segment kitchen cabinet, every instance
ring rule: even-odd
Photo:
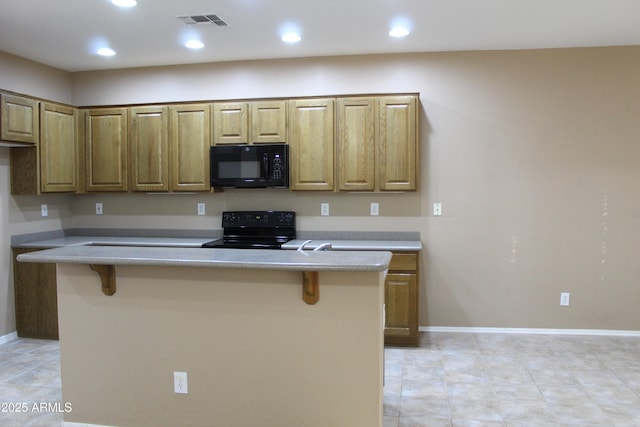
[[[337,98],[337,122],[336,145],[337,168],[338,190],[351,191],[373,191],[376,187],[375,177],[376,149],[376,98],[366,97],[368,98]]]
[[[30,147],[11,147],[11,193],[15,195],[20,194],[33,194],[63,192],[77,192],[79,188],[80,175],[79,168],[79,151],[77,121],[77,109],[69,106],[47,102],[39,103],[40,115],[39,145]]]
[[[0,96],[0,140],[22,143],[37,144],[39,132],[39,110],[38,112],[39,101],[31,98],[9,94],[2,93]]]
[[[334,190],[334,154],[335,133],[334,120],[335,98],[323,98],[321,99],[298,99],[289,101],[289,129],[290,155],[290,190],[309,190],[313,191]]]
[[[264,101],[213,103],[213,114],[214,144],[236,144],[259,143],[286,143],[286,100],[266,100]]]
[[[251,141],[254,143],[287,143],[287,114],[286,101],[282,100],[266,100],[264,101],[254,101],[250,103],[251,121]]]
[[[361,97],[337,98],[337,111],[336,154],[338,191],[411,191],[416,189],[416,177],[418,153],[417,136],[417,97],[413,95],[401,96]]]
[[[17,262],[16,257],[20,254],[39,250],[43,248],[13,248],[14,270],[14,285],[16,328],[18,336],[23,337],[49,339],[58,339],[57,287],[56,276],[56,265],[45,263],[29,263]]]
[[[418,345],[418,282],[419,268],[418,264],[419,252],[393,252],[393,253],[385,283],[385,326],[384,330],[385,344],[398,345]]]
[[[108,191],[128,191],[128,113],[127,108],[99,108],[85,111],[84,129],[86,156],[86,181],[87,191],[93,192]]]
[[[209,157],[211,141],[211,119],[210,104],[187,104],[170,106],[170,138],[171,162],[170,166],[171,172],[171,191],[210,191],[210,172]]]
[[[247,102],[226,102],[224,103],[214,103],[213,108],[214,144],[245,144],[250,142],[249,137],[249,108]]]
[[[151,106],[149,107],[133,107],[129,109],[129,132],[130,156],[130,182],[132,191],[161,192],[169,190],[169,121],[168,106]]]
[[[72,107],[44,102],[40,106],[40,158],[41,188],[42,192],[74,192],[78,191],[79,169],[79,151],[77,133],[77,109]]]
[[[383,96],[378,99],[378,146],[376,150],[378,171],[378,185],[380,190],[399,191],[409,191],[416,190],[418,153],[417,134],[417,96],[413,95],[405,96]]]

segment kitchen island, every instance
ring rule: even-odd
[[[390,252],[325,252],[105,246],[68,246],[20,255],[19,262],[57,263],[58,306],[63,398],[74,409],[64,415],[65,422],[114,426],[311,426],[382,426],[383,332],[383,283],[391,256]],[[174,372],[186,372],[188,394],[174,394]]]

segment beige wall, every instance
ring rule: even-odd
[[[12,260],[10,247],[11,235],[32,232],[60,229],[70,214],[68,208],[68,196],[20,197],[10,197],[10,173],[9,158],[10,148],[0,146],[0,337],[15,331]],[[65,103],[71,103],[71,74],[8,54],[0,51],[0,89],[27,94],[42,98]],[[44,220],[40,214],[40,206],[43,202],[48,205],[49,216]]]
[[[640,300],[638,252],[640,228],[640,203],[635,184],[640,178],[637,116],[640,109],[640,47],[414,54],[225,63],[188,66],[78,73],[73,75],[72,104],[85,105],[384,92],[421,92],[421,175],[419,192],[402,194],[312,194],[252,190],[188,196],[111,195],[73,197],[70,204],[72,226],[199,228],[217,227],[222,209],[263,208],[294,209],[300,213],[299,227],[304,230],[397,230],[421,232],[423,244],[420,314],[421,326],[446,326],[639,329],[640,317],[635,302]],[[195,216],[197,200],[206,202],[208,215],[203,219]],[[571,307],[559,307],[559,293],[571,291]],[[368,217],[369,202],[380,202],[380,218]],[[431,217],[431,204],[436,201],[443,203],[443,217]],[[319,217],[320,202],[331,202],[331,217]],[[105,216],[93,216],[94,201],[105,202]]]

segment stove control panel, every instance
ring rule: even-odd
[[[236,228],[240,227],[253,228],[295,228],[295,212],[291,211],[225,211],[222,215],[222,228],[228,228],[232,227]]]

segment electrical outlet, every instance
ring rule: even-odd
[[[198,203],[197,204],[197,214],[200,216],[204,216],[205,214],[205,203],[200,202]]]
[[[330,215],[329,204],[330,203],[321,203],[321,215],[324,216],[328,216]]]
[[[47,204],[41,204],[41,216],[44,217],[48,216],[48,208]]]
[[[175,371],[174,374],[174,392],[178,394],[188,394],[188,387],[187,372],[179,372]]]
[[[433,203],[433,216],[441,216],[442,214],[442,204],[439,202],[435,202],[437,203]]]
[[[372,202],[370,205],[370,215],[373,216],[378,216],[379,214],[379,203],[375,202]]]
[[[102,215],[103,213],[103,204],[101,202],[97,202],[95,206],[96,214],[97,215]]]
[[[570,304],[570,293],[566,292],[564,292],[560,294],[560,305],[563,306],[569,306]]]

